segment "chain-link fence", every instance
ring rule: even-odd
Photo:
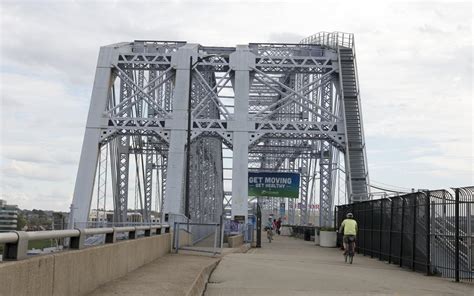
[[[352,212],[358,224],[357,245],[357,252],[414,270],[424,272],[430,275],[438,275],[459,280],[471,281],[474,277],[474,239],[473,235],[474,223],[474,187],[465,187],[450,190],[423,191],[395,197],[368,201],[344,205],[336,207],[336,225],[339,226],[345,218],[347,213]],[[338,235],[338,245],[342,245],[342,234]]]

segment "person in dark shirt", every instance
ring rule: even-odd
[[[276,231],[278,235],[280,235],[280,231],[282,220],[281,222],[281,217],[276,221],[275,225],[276,223]]]

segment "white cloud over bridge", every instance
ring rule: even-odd
[[[96,3],[85,1],[7,1],[0,3],[1,130],[0,173],[0,196],[25,208],[42,208],[67,210],[71,201],[99,46],[138,39],[181,40],[209,45],[230,46],[252,42],[277,42],[296,43],[302,38],[320,31],[336,31],[353,32],[355,37],[370,177],[372,181],[391,184],[407,188],[437,188],[473,184],[473,114],[472,91],[473,52],[471,3],[429,2],[414,3],[400,2],[370,4],[359,1],[335,2],[295,1],[279,3],[249,1],[244,3],[172,1],[165,5],[155,1],[103,1]]]

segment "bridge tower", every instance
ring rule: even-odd
[[[231,47],[212,47],[173,41],[152,41],[142,40],[105,46],[100,50],[82,150],[71,209],[71,222],[84,222],[88,220],[93,196],[97,195],[97,210],[104,211],[107,194],[112,196],[115,222],[127,222],[132,200],[145,222],[150,221],[153,210],[178,216],[184,214],[186,177],[189,173],[189,209],[191,220],[198,222],[218,222],[225,208],[231,208],[231,216],[247,216],[249,208],[247,175],[250,170],[297,172],[301,173],[300,200],[269,200],[266,204],[269,212],[284,201],[290,222],[305,224],[314,222],[314,203],[320,202],[319,224],[331,225],[337,170],[345,172],[345,185],[349,201],[368,200],[368,176],[353,34],[323,32],[306,38],[299,44],[279,44],[253,43]],[[225,167],[232,167],[231,184],[225,185]],[[191,111],[190,145],[188,145],[188,109]],[[231,158],[224,156],[226,150],[231,152]],[[187,163],[188,148],[190,157]]]

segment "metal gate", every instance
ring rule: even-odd
[[[217,254],[222,253],[222,249],[223,229],[220,223],[207,223],[175,222],[173,230],[173,248],[177,254],[180,250],[184,250],[208,253]]]

